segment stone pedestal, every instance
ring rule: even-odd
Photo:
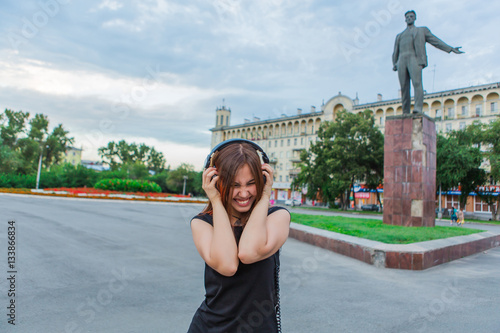
[[[426,115],[420,114],[406,114],[398,116],[386,117],[384,151],[384,197],[383,222],[387,224],[407,226],[426,226],[431,227],[435,226],[436,173],[436,133],[434,121]]]

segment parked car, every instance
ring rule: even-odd
[[[292,199],[288,199],[285,201],[285,205],[290,206],[300,206],[301,204],[302,203],[298,200]]]
[[[376,204],[366,204],[361,206],[361,210],[366,211],[374,211],[378,212],[379,210],[379,206]]]
[[[449,208],[443,208],[441,209],[442,217],[449,217],[450,215],[450,210],[447,209]],[[435,209],[436,215],[436,217],[438,217],[439,211],[439,209],[437,208]]]

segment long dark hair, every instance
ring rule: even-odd
[[[250,210],[241,217],[241,222],[246,222],[256,203],[261,199],[264,187],[264,183],[261,160],[259,155],[255,149],[249,144],[242,142],[228,145],[213,156],[212,164],[217,168],[219,178],[216,185],[221,197],[222,203],[229,215],[233,214],[231,203],[235,176],[239,169],[245,165],[248,165],[256,183],[257,194]],[[201,213],[213,214],[213,208],[210,201]]]

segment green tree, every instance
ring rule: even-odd
[[[484,131],[482,134],[482,140],[485,145],[485,157],[488,161],[490,166],[490,182],[495,183],[499,183],[500,181],[500,119],[498,119],[486,126]],[[492,192],[489,191],[480,193],[481,197],[489,206],[492,213],[492,220],[497,221],[498,219],[498,211],[500,207],[500,195],[494,195]]]
[[[483,155],[479,147],[479,143],[481,139],[480,125],[471,125],[467,129],[460,131],[453,131],[447,137],[440,135],[437,136],[437,149],[436,153],[437,159],[436,182],[442,189],[446,190],[460,186],[461,188],[461,194],[459,200],[461,207],[465,207],[470,192],[475,192],[478,186],[484,184],[486,177],[486,172],[480,167],[483,160]]]
[[[29,117],[29,113],[21,111],[13,111],[9,109],[5,109],[4,113],[0,115],[0,120],[1,124],[0,131],[0,137],[2,138],[3,144],[10,148],[14,150],[17,142],[18,137],[25,132],[25,124]]]
[[[69,132],[60,124],[49,133],[49,122],[48,117],[42,114],[36,114],[31,120],[29,112],[17,111],[6,109],[0,117],[1,122],[0,127],[0,137],[1,139],[0,156],[4,157],[0,166],[1,171],[8,173],[12,172],[24,174],[30,174],[36,172],[40,155],[42,153],[45,167],[49,167],[55,163],[59,163],[62,158],[62,155],[73,142],[73,138],[68,137]]]
[[[331,204],[339,197],[343,209],[347,209],[349,202],[349,196],[354,187],[355,182],[364,181],[373,189],[383,182],[383,152],[384,140],[383,135],[375,125],[374,119],[369,109],[355,115],[344,110],[337,114],[335,121],[323,123],[318,130],[318,141],[312,144],[308,151],[301,153],[301,170],[292,185],[295,187],[304,186],[308,188],[306,197],[313,198],[318,195],[325,201]]]
[[[196,172],[193,166],[188,164],[182,163],[177,169],[173,170],[168,173],[168,177],[166,181],[168,189],[174,193],[181,194],[183,189],[184,183],[184,176],[187,176],[186,183],[186,194],[191,193],[195,196],[205,195],[202,186],[202,172]]]
[[[117,143],[113,141],[109,142],[107,146],[99,148],[98,152],[104,163],[110,165],[111,169],[114,170],[118,169],[124,165],[134,165],[138,163],[146,166],[148,170],[151,170],[158,173],[164,171],[166,162],[163,153],[156,151],[154,147],[150,147],[144,144],[128,143],[124,140],[122,140]]]

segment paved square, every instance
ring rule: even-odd
[[[2,194],[0,198],[0,250],[4,257],[2,266],[0,306],[6,313],[6,251],[7,222],[10,218],[16,220],[18,236],[18,266],[16,327],[8,326],[5,314],[0,322],[1,332],[185,332],[196,309],[203,299],[203,262],[194,248],[189,227],[189,219],[202,209],[202,205],[175,204],[23,196]],[[281,305],[284,332],[500,332],[498,313],[500,303],[500,248],[421,271],[405,271],[378,268],[289,238],[282,251]]]

